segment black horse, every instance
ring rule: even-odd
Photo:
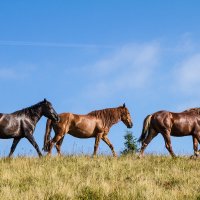
[[[4,114],[0,113],[0,138],[3,139],[7,139],[14,138],[12,145],[10,150],[9,157],[11,157],[17,145],[22,138],[27,138],[32,145],[33,145],[37,152],[39,156],[43,156],[33,136],[33,133],[35,129],[35,127],[37,123],[43,115],[48,118],[54,121],[59,121],[59,118],[56,112],[52,106],[50,102],[45,99],[42,101],[30,107],[14,112],[10,114]]]

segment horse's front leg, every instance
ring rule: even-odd
[[[55,135],[53,139],[50,141],[49,146],[49,150],[47,154],[49,157],[51,155],[52,151],[52,149],[55,143],[56,143],[62,139],[62,136],[64,139],[64,136],[63,136],[59,134],[58,134],[56,135]]]
[[[13,141],[10,151],[9,155],[7,156],[10,157],[11,157],[15,150],[15,149],[21,138],[14,138]]]
[[[60,151],[62,143],[63,142],[64,136],[58,141],[57,141],[56,145],[56,149],[59,156],[61,156],[61,149]]]
[[[96,135],[94,149],[93,156],[96,156],[96,153],[101,139],[103,134],[103,132],[99,133]]]
[[[25,135],[25,136],[33,146],[36,150],[40,158],[42,156],[42,152],[41,154],[39,147],[36,142],[32,134],[29,133]]]
[[[198,145],[198,140],[197,139],[193,134],[192,138],[193,136],[193,146],[194,154],[195,155],[191,156],[191,158],[195,158],[199,156]]]
[[[109,140],[107,136],[103,136],[102,139],[110,148],[112,152],[114,157],[117,157],[117,155],[115,151],[113,146]]]
[[[194,156],[191,156],[192,158],[196,157],[194,158],[200,157],[200,150],[198,150],[198,143],[200,143],[200,132],[198,131],[196,131],[193,135],[193,142]]]

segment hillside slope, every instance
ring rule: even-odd
[[[22,157],[10,159],[0,158],[0,199],[24,199],[74,199],[116,199],[138,199],[136,200],[145,199],[151,200],[174,199],[200,199],[200,159],[194,160],[184,157],[174,159],[164,156],[153,156],[149,155],[142,159],[137,159],[131,156],[121,157],[116,159],[111,157],[101,156],[94,158],[87,156],[68,156],[48,158],[48,157],[40,158],[24,158]]]

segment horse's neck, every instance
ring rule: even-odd
[[[120,121],[121,121],[121,119],[115,120],[117,119],[113,120],[113,121],[110,127],[116,124]]]
[[[112,115],[111,114],[112,117],[110,127],[119,122],[120,120],[121,122],[121,117],[119,112],[118,109],[119,108],[113,108],[114,111]]]
[[[43,115],[42,112],[42,108],[40,107],[36,107],[38,108],[33,108],[28,110],[29,116],[31,118],[35,125],[37,122],[38,122]]]

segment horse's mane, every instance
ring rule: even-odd
[[[117,108],[106,108],[108,109],[96,110],[89,113],[88,114],[88,115],[97,117],[98,118],[102,120],[103,124],[105,127],[109,127],[110,128],[113,124],[117,123],[120,118],[120,110]]]
[[[185,112],[195,112],[196,114],[200,114],[200,108],[196,107],[197,108],[191,108],[184,111]]]
[[[35,113],[37,108],[41,106],[43,102],[42,100],[41,102],[40,102],[29,107],[24,108],[20,110],[18,110],[12,113],[13,114],[20,115],[25,114],[29,114],[31,111],[31,113]]]

